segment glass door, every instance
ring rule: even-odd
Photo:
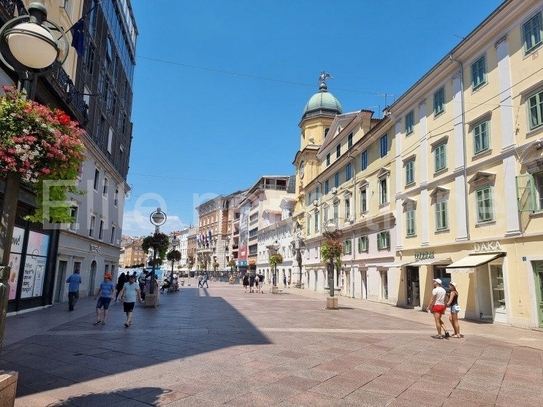
[[[536,295],[538,316],[539,327],[543,328],[543,261],[534,261],[532,264],[534,272],[534,278],[536,291]]]
[[[406,267],[407,303],[408,306],[416,307],[420,307],[420,299],[419,276],[419,271],[418,267],[411,267]]]
[[[507,322],[505,294],[503,274],[502,265],[490,265],[491,292],[494,317],[494,321],[497,322],[505,323]]]

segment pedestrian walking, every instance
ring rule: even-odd
[[[146,270],[142,270],[138,279],[138,282],[140,290],[140,294],[142,299],[145,300],[145,292],[146,278],[148,273]]]
[[[460,328],[458,318],[458,314],[460,310],[458,303],[458,297],[457,284],[452,281],[448,284],[450,288],[449,299],[446,305],[450,307],[450,311],[449,320],[453,326],[454,334],[451,336],[454,338],[461,338],[464,336],[460,332]]]
[[[242,280],[243,282],[244,291],[246,294],[249,286],[249,276],[247,272],[246,275],[245,273]]]
[[[101,284],[95,295],[94,299],[97,300],[96,309],[96,318],[93,324],[94,325],[101,323],[105,326],[106,322],[108,313],[108,309],[113,296],[113,293],[115,286],[111,280],[113,276],[107,272],[104,276],[104,280]],[[103,315],[100,319],[100,310],[103,309]]]
[[[123,302],[123,308],[126,315],[126,321],[124,326],[128,328],[131,325],[133,312],[136,300],[137,299],[141,304],[142,300],[141,293],[138,282],[136,283],[136,275],[129,275],[129,281],[125,283],[121,291],[120,297]]]
[[[250,293],[254,292],[255,275],[251,274],[249,276],[249,286],[250,290],[249,291]]]
[[[292,287],[291,286],[291,276],[289,276],[288,279],[288,288]]]
[[[259,293],[259,276],[257,275],[255,275],[254,282],[255,292],[258,293]]]
[[[288,287],[287,286],[287,279],[286,275],[283,276],[283,280],[284,288]]]
[[[128,280],[128,277],[123,271],[118,277],[115,289],[116,293],[115,294],[115,301],[118,301],[118,298],[121,291],[124,285]]]
[[[433,314],[435,322],[437,333],[438,334],[432,337],[438,339],[443,339],[442,330],[444,331],[445,337],[449,337],[449,333],[448,333],[442,320],[442,316],[445,312],[446,308],[446,292],[442,285],[441,279],[437,278],[433,280],[433,285],[432,296],[429,304],[427,308],[427,311]]]
[[[206,288],[209,288],[208,282],[209,278],[207,271],[204,271],[204,274],[202,280],[202,288],[204,288],[204,283],[206,286]]]
[[[259,281],[259,285],[260,291],[263,295],[264,292],[263,287],[265,279],[265,278],[262,274],[258,274]]]
[[[76,303],[77,303],[79,296],[79,287],[82,282],[80,275],[80,272],[77,268],[70,277],[65,282],[69,284],[68,291],[69,311],[73,311]]]

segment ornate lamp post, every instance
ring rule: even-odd
[[[167,218],[166,213],[162,212],[160,208],[156,208],[158,209],[150,215],[150,221],[155,227],[154,237],[156,238],[160,231],[160,226],[166,222]],[[156,274],[155,274],[157,258],[157,253],[159,249],[156,245],[156,241],[153,247],[153,259],[151,275],[151,279],[150,294],[154,294],[155,290],[156,280]]]
[[[323,258],[327,263],[328,274],[329,296],[327,299],[327,309],[339,309],[338,303],[338,299],[335,295],[334,273],[336,261],[341,258],[342,250],[342,246],[338,238],[340,234],[337,230],[337,225],[331,221],[326,224],[326,230],[323,234],[327,239],[321,247],[321,254]]]
[[[6,22],[0,31],[0,59],[7,68],[17,73],[19,77],[19,87],[30,99],[34,96],[37,76],[48,72],[65,61],[68,53],[69,43],[62,28],[47,19],[47,11],[42,4],[35,2],[28,7],[29,15],[21,16]],[[0,351],[2,344],[9,293],[9,287],[7,282],[9,274],[9,262],[11,243],[14,231],[21,177],[20,173],[8,171],[6,177],[6,184],[3,206],[0,221],[0,305],[1,309],[0,328]]]

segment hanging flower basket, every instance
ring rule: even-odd
[[[279,253],[277,253],[270,256],[269,259],[270,264],[272,267],[283,262],[283,258],[281,254]]]
[[[22,181],[35,189],[38,209],[26,219],[36,222],[60,222],[65,223],[73,221],[68,211],[70,204],[66,200],[67,192],[78,193],[76,181],[80,173],[80,168],[85,159],[85,148],[81,139],[85,131],[63,111],[45,106],[33,101],[24,100],[14,87],[3,86],[5,94],[0,97],[0,176],[4,177],[10,172],[20,173]],[[44,214],[44,205],[47,209]]]
[[[328,261],[331,259],[336,260],[340,259],[343,252],[343,247],[342,243],[338,240],[334,239],[327,239],[321,246],[321,256],[324,261]]]

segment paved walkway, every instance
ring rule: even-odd
[[[244,293],[242,287],[213,282],[208,290],[183,286],[180,292],[162,295],[159,309],[136,307],[132,327],[125,328],[121,302],[111,306],[107,325],[92,326],[95,302],[90,297],[80,300],[74,312],[67,312],[67,303],[8,318],[0,369],[19,371],[17,406],[117,406],[285,406],[541,406],[543,397],[543,333],[497,325],[461,322],[464,339],[433,340],[433,318],[425,313],[364,301],[340,297],[340,311],[325,310],[326,295],[291,288],[278,295]]]

